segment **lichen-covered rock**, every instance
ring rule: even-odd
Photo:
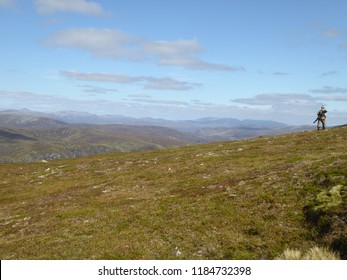
[[[334,250],[339,252],[342,259],[347,259],[347,187],[343,185],[337,185],[327,190],[325,190],[319,193],[314,200],[304,207],[304,213],[308,221],[325,243]]]
[[[342,205],[343,201],[341,194],[341,190],[345,187],[341,185],[338,185],[333,187],[328,191],[323,191],[317,195],[316,199],[316,203],[317,205],[313,209],[317,211],[321,210],[328,211],[331,209],[338,207]]]

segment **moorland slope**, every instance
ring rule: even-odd
[[[287,248],[305,250],[317,245],[328,247],[346,258],[347,246],[346,222],[347,212],[347,126],[323,131],[314,131],[236,141],[203,144],[153,151],[126,153],[111,153],[83,158],[34,163],[0,164],[0,259],[275,259]]]

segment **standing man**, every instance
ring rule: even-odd
[[[317,118],[314,123],[317,121],[318,121],[317,124],[317,129],[320,130],[321,123],[322,125],[322,129],[324,130],[326,126],[326,115],[327,111],[324,106],[321,106],[321,108],[318,112],[317,114]]]

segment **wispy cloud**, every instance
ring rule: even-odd
[[[274,72],[273,75],[278,76],[286,76],[290,74],[286,72],[282,72],[278,71],[279,72]]]
[[[326,29],[321,29],[320,34],[320,41],[323,42],[329,42],[334,41],[336,44],[337,42],[337,48],[342,51],[347,50],[347,43],[346,39],[347,33],[347,29],[329,28],[324,28]]]
[[[310,92],[314,93],[325,94],[330,94],[343,93],[347,93],[347,88],[338,87],[324,86],[325,87],[310,90]]]
[[[215,105],[211,102],[206,102],[196,99],[195,100],[191,100],[192,104],[196,105],[197,106],[211,106]]]
[[[320,99],[324,101],[346,102],[347,102],[347,96],[345,95],[328,95],[330,96],[325,96]]]
[[[300,102],[298,101],[310,101],[314,99],[309,95],[305,94],[275,93],[266,93],[264,94],[256,95],[256,96],[249,98],[241,98],[230,100],[233,102],[250,105],[271,105],[283,103],[290,104],[296,104]]]
[[[347,50],[347,42],[342,42],[342,43],[338,45],[338,48],[341,50]]]
[[[347,34],[347,30],[341,30],[333,28],[328,28],[330,29],[326,29],[322,31],[322,35],[327,38],[334,38],[343,36]]]
[[[92,86],[88,85],[80,85],[78,86],[85,89],[82,91],[91,95],[106,94],[111,93],[115,93],[119,91],[117,89],[113,89],[101,87]]]
[[[322,77],[334,75],[338,73],[338,72],[333,70],[331,71],[327,71],[322,73],[320,76],[322,76]]]
[[[244,104],[249,111],[249,115],[254,116],[259,119],[262,116],[271,116],[271,119],[281,120],[285,122],[311,124],[311,118],[314,117],[319,107],[326,102],[347,102],[347,95],[314,95],[294,93],[266,93],[247,98],[242,98],[231,100],[232,102]],[[345,123],[347,119],[347,115],[346,112],[333,111],[329,109],[329,123],[334,124]],[[342,88],[339,89],[329,88],[328,91],[336,92],[337,89],[341,93]]]
[[[52,110],[54,107],[57,108],[61,107],[62,108],[66,107],[67,108],[71,107],[73,103],[70,99],[64,98],[58,96],[46,94],[40,94],[32,92],[26,91],[1,90],[0,90],[0,96],[3,102],[8,103],[11,108],[34,108],[37,110],[41,110],[45,111],[47,109]]]
[[[57,13],[60,12],[70,12],[83,14],[100,15],[104,13],[104,11],[100,4],[92,1],[80,0],[34,0],[34,2],[37,12],[44,15]]]
[[[167,106],[165,105],[174,106],[186,106],[184,107],[190,106],[190,103],[181,101],[169,100],[159,100],[147,98],[136,98],[131,100],[131,101],[136,102],[154,104],[160,105]]]
[[[157,64],[163,66],[177,66],[193,70],[239,71],[245,71],[244,67],[240,66],[232,66],[224,64],[205,61],[198,57],[204,50],[202,46],[198,43],[196,39],[185,40],[163,41],[150,40],[137,37],[116,29],[72,28],[64,31],[57,32],[45,40],[45,45],[52,47],[60,47],[80,49],[88,52],[96,57],[127,60],[132,61],[153,61]]]
[[[257,119],[264,117],[271,119],[295,124],[302,123],[311,124],[311,118],[314,118],[318,109],[325,100],[322,98],[317,98],[308,94],[294,93],[264,93],[266,94],[261,94],[248,98],[242,98],[231,100],[231,101],[236,103],[245,104],[248,109],[251,116],[256,116]],[[331,113],[329,116],[329,122],[333,120]],[[334,117],[334,121],[341,122],[338,118]]]
[[[112,73],[99,73],[95,72],[89,73],[85,73],[74,71],[62,71],[61,70],[60,75],[66,77],[71,78],[82,81],[86,81],[107,82],[114,83],[127,84],[136,83],[142,81],[142,77],[133,77],[126,75],[116,73],[110,74]]]
[[[129,98],[141,98],[139,99],[144,98],[151,98],[151,96],[147,94],[144,94],[140,93],[138,94],[131,94],[130,93]]]
[[[193,89],[200,86],[202,85],[198,83],[191,83],[183,81],[178,81],[171,78],[161,78],[143,77],[143,80],[147,82],[144,86],[144,89],[161,90],[171,90],[184,91]]]
[[[313,112],[324,102],[347,102],[347,96],[343,95],[334,95],[330,93],[340,93],[347,92],[347,88],[338,88],[326,87],[322,89],[313,90],[318,93],[330,94],[329,95],[323,95],[316,96],[307,94],[289,93],[270,93],[260,94],[253,97],[247,98],[240,98],[231,100],[231,102],[262,108],[260,107],[265,107],[272,113],[281,115],[286,114],[289,116],[291,115],[308,113]]]
[[[122,74],[114,73],[83,73],[75,71],[61,71],[60,74],[65,77],[76,79],[82,81],[107,82],[113,83],[128,84],[142,84],[144,89],[161,90],[169,90],[184,91],[193,89],[201,85],[197,83],[191,83],[184,81],[180,81],[167,77],[163,78],[159,78],[144,76],[131,76]]]
[[[0,0],[0,8],[15,8],[17,4],[17,1],[15,0]]]

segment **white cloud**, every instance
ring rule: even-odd
[[[46,46],[71,48],[80,49],[88,52],[97,57],[135,61],[153,61],[159,65],[166,66],[179,66],[187,69],[198,70],[236,71],[244,71],[245,69],[241,66],[231,66],[223,64],[207,62],[199,58],[199,54],[203,52],[204,50],[195,39],[189,40],[161,41],[152,41],[136,37],[122,31],[113,29],[95,29],[93,28],[83,29],[74,28],[55,33],[45,41]]]
[[[132,60],[144,59],[139,49],[137,40],[128,34],[119,30],[105,29],[97,29],[91,28],[83,29],[73,28],[67,30],[55,33],[45,41],[46,46],[57,47],[61,47],[81,49],[90,53],[94,56],[99,57]]]
[[[34,0],[37,12],[41,14],[51,14],[59,12],[71,12],[85,14],[99,15],[104,13],[102,6],[97,3],[92,1],[80,0]]]
[[[83,81],[109,82],[114,83],[129,84],[134,83],[142,81],[142,79],[138,77],[133,77],[121,74],[99,73],[91,72],[93,73],[83,73],[75,71],[61,71],[60,74],[65,77],[72,78]]]
[[[212,63],[206,62],[198,58],[198,54],[203,52],[205,50],[199,44],[196,39],[190,40],[162,41],[146,41],[141,44],[145,52],[153,56],[154,59],[156,59],[159,65],[168,66],[181,66],[189,69],[202,70],[234,71],[240,71],[245,70],[241,67],[232,67],[224,64]]]
[[[191,83],[183,81],[179,81],[171,78],[159,78],[144,76],[132,76],[116,73],[117,74],[105,73],[83,73],[75,71],[61,71],[60,74],[65,77],[71,78],[83,81],[106,82],[114,83],[127,84],[142,84],[144,89],[163,90],[172,90],[181,91],[190,90],[201,85],[196,83]]]

